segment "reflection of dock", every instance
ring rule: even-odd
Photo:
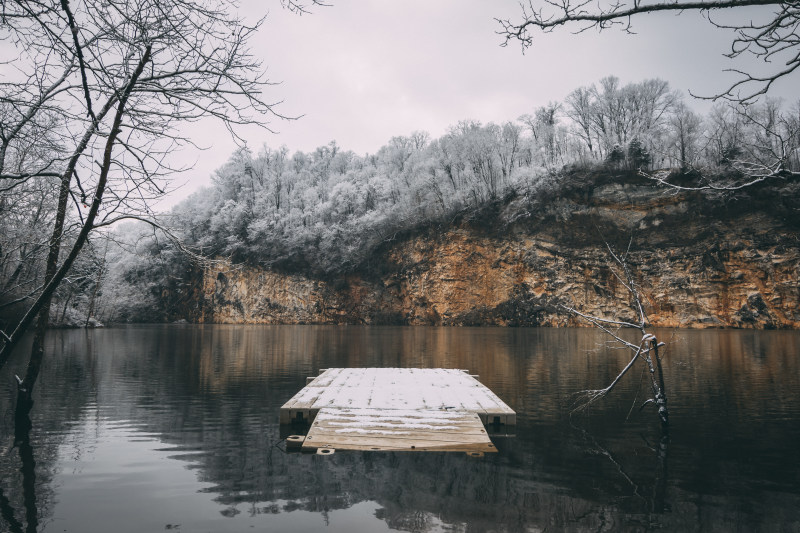
[[[360,368],[347,369],[336,368],[323,371],[283,406],[280,412],[280,424],[303,422],[312,424],[304,441],[295,437],[290,443],[309,451],[320,449],[392,450],[489,452],[496,451],[483,425],[516,425],[516,415],[505,403],[466,371],[447,369]]]

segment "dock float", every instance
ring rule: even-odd
[[[484,426],[501,424],[512,426],[516,424],[516,413],[466,370],[446,369],[372,368],[334,368],[321,371],[319,376],[309,379],[306,386],[281,407],[280,423],[286,425],[297,422],[310,424],[308,435],[287,438],[287,445],[307,452],[330,453],[334,450],[363,450],[458,451],[476,454],[496,451]]]

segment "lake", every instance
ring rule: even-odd
[[[658,330],[667,345],[664,361],[672,427],[669,439],[662,439],[656,415],[649,406],[639,410],[650,388],[638,368],[610,396],[586,412],[570,412],[577,391],[605,387],[628,361],[628,353],[608,347],[603,333],[590,329],[298,326],[160,325],[48,332],[45,364],[35,391],[28,438],[15,447],[14,373],[23,374],[27,353],[21,347],[0,374],[0,531],[97,532],[187,531],[376,532],[702,531],[707,532],[800,532],[800,331]],[[499,453],[477,458],[457,453],[369,452],[338,451],[330,457],[286,452],[278,420],[278,408],[324,367],[435,367],[468,369],[519,414],[511,435],[493,437]]]

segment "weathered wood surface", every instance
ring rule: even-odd
[[[302,445],[303,451],[312,451],[322,448],[385,451],[455,451],[488,453],[496,450],[478,416],[473,413],[442,410],[422,410],[344,409],[323,408],[318,413]]]
[[[280,421],[284,425],[296,420],[313,421],[321,408],[359,408],[425,410],[449,410],[476,413],[484,425],[494,423],[516,425],[516,414],[490,390],[465,371],[452,369],[364,368],[341,369],[343,368],[325,369],[320,375],[312,380],[281,408]]]
[[[318,449],[452,451],[479,453],[496,451],[483,425],[499,423],[511,426],[516,424],[516,414],[491,391],[466,371],[451,369],[362,368],[350,369],[334,368],[322,371],[280,409],[280,423],[285,424],[300,420],[312,424],[301,448],[307,451]]]

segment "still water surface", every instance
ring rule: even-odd
[[[13,373],[25,371],[21,349],[0,375],[0,531],[95,532],[179,531],[184,532],[272,531],[283,532],[466,531],[624,531],[799,532],[800,524],[800,332],[706,331],[660,331],[669,344],[665,364],[673,428],[669,440],[662,440],[654,413],[638,410],[647,390],[635,375],[612,396],[586,414],[570,414],[569,405],[576,390],[604,387],[627,362],[627,353],[606,349],[601,333],[588,329],[538,329],[304,326],[182,326],[172,325],[50,332],[44,369],[36,389],[28,444],[14,446],[15,422]],[[286,453],[277,421],[279,407],[323,367],[436,367],[469,369],[519,413],[514,435],[494,438],[500,453],[477,459],[462,454],[339,452],[329,457]]]

